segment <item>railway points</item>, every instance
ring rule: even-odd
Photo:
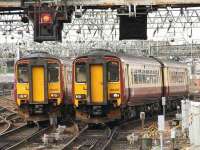
[[[35,126],[36,127],[31,128],[27,125],[23,125],[25,126],[22,126],[18,128],[11,130],[5,133],[0,136],[1,142],[0,141],[1,149],[10,149],[14,148],[22,142],[27,140],[32,136],[38,132],[40,131],[39,127]]]
[[[0,112],[0,116],[1,122],[0,127],[1,131],[0,129],[0,135],[4,134],[6,132],[19,127],[24,125],[25,123],[25,122],[17,113],[15,108],[16,108],[14,103],[13,102],[13,98],[8,96],[4,97],[0,97],[0,105],[1,103],[0,109],[1,107]]]
[[[113,136],[116,134],[117,130],[117,128],[112,129],[108,127],[105,126],[101,127],[97,127],[97,125],[95,129],[89,129],[92,127],[87,127],[83,128],[83,129],[79,135],[75,138],[62,149],[89,149],[104,150],[108,148],[108,146],[110,146]]]

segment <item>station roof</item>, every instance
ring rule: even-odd
[[[121,5],[125,5],[129,4],[136,5],[185,5],[200,4],[200,1],[198,0],[61,0],[64,1],[69,5],[81,5],[79,4],[86,5],[91,5],[104,6]]]
[[[109,7],[123,5],[129,5],[127,4],[136,5],[155,5],[160,6],[175,5],[182,5],[187,6],[196,5],[200,5],[200,1],[198,0],[61,0],[57,2],[58,1],[52,0],[41,0],[41,2],[51,2],[49,3],[55,2],[59,5],[63,5],[74,6],[78,5],[89,6],[94,6],[99,7],[97,6]],[[0,0],[0,8],[19,8],[23,6],[23,4],[34,4],[35,2],[35,0]]]

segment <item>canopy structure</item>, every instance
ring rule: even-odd
[[[98,6],[107,7],[112,7],[122,5],[145,5],[162,6],[173,5],[177,6],[178,5],[191,6],[200,5],[200,0],[40,0],[40,2],[45,2],[50,3],[54,2],[59,5],[75,6],[78,5],[98,7]],[[27,3],[28,4],[34,3],[37,1],[33,0],[0,0],[0,8],[18,8],[22,6]]]
[[[199,5],[200,3],[200,1],[198,0],[63,0],[63,2],[65,2],[69,5],[79,5],[94,6],[105,6],[122,5],[154,5],[186,5]]]

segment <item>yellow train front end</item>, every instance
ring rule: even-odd
[[[54,115],[59,116],[59,109],[62,104],[63,98],[63,92],[61,84],[62,81],[61,76],[61,64],[58,59],[49,57],[45,55],[41,55],[31,57],[23,58],[17,61],[15,67],[15,74],[16,78],[15,87],[15,97],[19,112],[26,120],[33,121],[48,120],[50,115]]]
[[[94,55],[86,57],[81,57],[76,59],[73,64],[73,89],[74,103],[76,115],[76,119],[86,122],[91,123],[103,123],[112,121],[121,118],[121,113],[120,109],[122,98],[121,82],[120,71],[120,60],[115,57],[107,57],[102,54],[97,54],[101,56]]]

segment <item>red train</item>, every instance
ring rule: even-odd
[[[137,57],[133,56],[117,55],[109,51],[101,49],[91,51],[84,55],[77,57],[73,62],[73,85],[72,89],[73,93],[73,102],[76,114],[76,118],[87,122],[98,123],[105,122],[117,119],[134,117],[138,116],[141,111],[151,112],[152,113],[157,111],[160,109],[161,97],[166,97],[167,101],[167,109],[175,108],[181,99],[188,96],[188,71],[186,65],[175,62],[164,61],[154,58]]]

